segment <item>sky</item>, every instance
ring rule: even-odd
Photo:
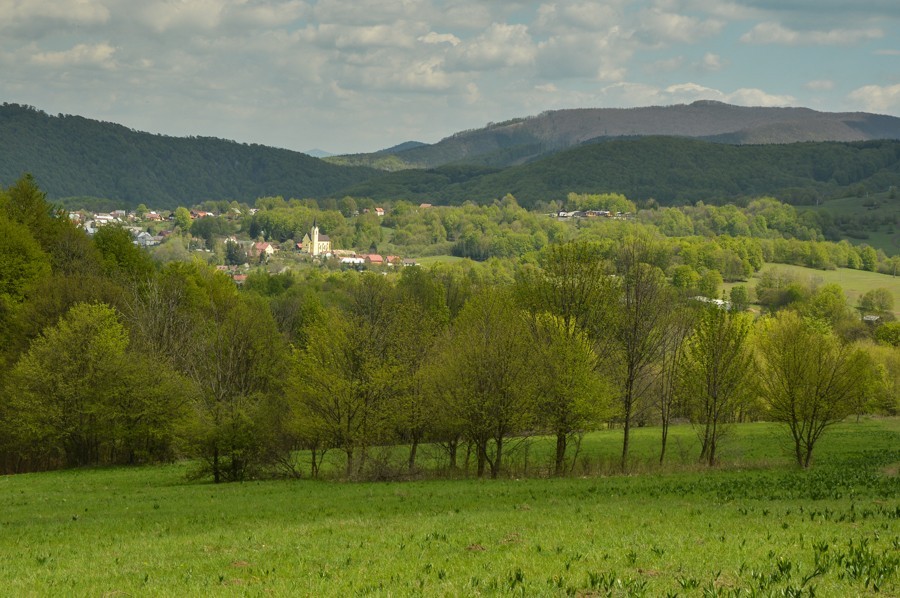
[[[121,124],[137,130],[176,136],[210,136],[303,151],[319,148],[335,153],[370,152],[409,140],[432,143],[458,131],[561,108],[669,105],[708,99],[749,106],[802,106],[825,111],[865,111],[900,116],[900,0],[629,0],[550,2],[471,0],[0,0],[0,101],[31,105],[50,114],[72,114]]]

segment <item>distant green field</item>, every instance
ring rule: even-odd
[[[818,206],[797,206],[798,211],[810,210],[820,212],[829,212],[836,217],[851,217],[859,221],[861,225],[859,232],[867,238],[846,235],[842,237],[856,244],[867,244],[877,249],[881,249],[889,255],[897,255],[900,251],[900,226],[895,225],[894,220],[900,220],[900,197],[890,198],[888,191],[863,197],[850,197],[826,201]]]
[[[450,263],[459,262],[468,258],[465,258],[448,255],[438,255],[436,256],[429,256],[417,258],[416,259],[417,264],[429,266],[438,263]]]
[[[771,269],[784,271],[793,273],[802,280],[810,280],[817,281],[821,284],[837,283],[842,287],[851,305],[856,307],[859,297],[868,291],[877,288],[886,288],[892,293],[895,299],[895,315],[900,316],[900,276],[896,277],[879,273],[843,268],[832,270],[820,270],[785,264],[766,264],[760,272]],[[759,278],[758,274],[745,283],[729,283],[723,285],[726,291],[739,284],[743,284],[754,289]]]
[[[723,466],[708,472],[697,466],[633,476],[359,483],[320,482],[305,480],[258,482],[217,486],[185,479],[190,463],[159,467],[82,470],[0,477],[1,592],[8,596],[51,595],[129,596],[142,595],[466,596],[498,594],[528,596],[823,596],[898,595],[900,556],[900,419],[884,419],[842,424],[822,438],[813,470],[804,473],[784,464],[784,431],[770,424],[745,424],[732,429]],[[593,460],[615,459],[622,432],[610,431],[589,436],[583,450]],[[656,454],[659,429],[638,429],[634,446],[638,461]],[[674,436],[687,444],[693,432],[685,425]]]

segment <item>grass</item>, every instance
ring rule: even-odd
[[[900,462],[900,419],[841,424],[823,438],[814,470],[805,473],[783,465],[782,434],[771,424],[753,424],[734,428],[726,467],[700,473],[676,466],[672,471],[633,476],[365,483],[274,481],[215,486],[185,480],[191,464],[133,469],[79,470],[0,477],[0,548],[5,556],[0,565],[0,582],[6,595],[420,595],[512,594],[533,596],[798,595],[839,596],[898,593],[900,480],[890,467]],[[593,457],[616,456],[621,433],[605,432],[590,436],[584,450]],[[644,429],[634,439],[637,462],[655,454],[658,430]],[[680,426],[675,435],[686,443],[692,431]],[[775,454],[774,464],[761,468],[767,454]]]
[[[842,237],[857,245],[865,243],[877,249],[882,249],[889,255],[896,255],[900,250],[900,233],[894,223],[900,216],[900,198],[891,199],[887,191],[864,197],[851,197],[829,200],[817,206],[797,206],[798,211],[830,212],[834,217],[851,217],[860,222],[860,233],[865,234],[866,238],[862,239],[845,235]]]
[[[416,258],[416,262],[423,266],[430,266],[439,263],[453,263],[462,261],[468,258],[449,255],[436,255],[434,256],[427,256]]]
[[[834,270],[818,270],[795,265],[779,264],[766,264],[760,272],[768,270],[777,270],[792,273],[801,280],[812,280],[822,284],[837,283],[842,287],[851,305],[855,307],[860,296],[869,291],[878,288],[886,288],[892,293],[895,299],[895,315],[900,317],[900,278],[884,274],[853,269],[841,268]],[[739,284],[754,288],[759,279],[759,274],[752,276],[748,282],[727,283],[723,286],[726,291]]]

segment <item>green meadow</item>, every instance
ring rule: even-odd
[[[841,286],[851,305],[855,307],[860,297],[868,291],[879,288],[887,288],[895,298],[895,315],[900,317],[900,276],[893,276],[876,272],[843,268],[838,268],[834,270],[819,270],[795,265],[767,263],[763,267],[760,273],[770,269],[789,273],[797,277],[801,281],[813,281],[821,285],[835,283]],[[754,289],[759,279],[759,272],[747,282],[729,283],[723,285],[725,290],[729,291],[734,286],[742,284]]]
[[[632,475],[604,475],[619,454],[620,430],[597,432],[586,437],[569,478],[541,477],[551,457],[551,442],[540,439],[519,446],[507,478],[491,481],[466,478],[364,483],[301,479],[217,485],[190,480],[191,463],[139,468],[86,469],[0,477],[0,582],[3,595],[174,596],[201,595],[292,595],[463,596],[503,594],[533,596],[898,596],[900,572],[900,418],[841,423],[822,438],[811,471],[791,467],[784,430],[768,423],[734,426],[718,467],[709,470],[696,465],[696,440],[689,426],[675,427],[666,466],[656,465],[659,429],[643,427],[634,435]],[[434,449],[422,467],[441,467],[442,459]]]

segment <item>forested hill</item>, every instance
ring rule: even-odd
[[[178,138],[135,131],[120,125],[67,115],[52,116],[30,107],[4,103],[0,108],[0,181],[15,181],[25,172],[31,172],[51,200],[75,196],[89,196],[112,199],[132,208],[140,203],[159,208],[173,208],[179,205],[192,205],[208,199],[226,199],[252,202],[258,197],[274,195],[299,198],[324,196],[379,174],[369,169],[333,165],[297,152],[212,138]]]
[[[457,165],[428,170],[407,170],[393,173],[343,190],[345,194],[383,199],[408,199],[416,202],[459,203],[469,200],[484,204],[511,192],[523,206],[530,207],[539,201],[564,200],[568,193],[622,193],[635,200],[654,198],[664,204],[704,201],[721,202],[749,196],[772,195],[794,204],[807,204],[833,196],[886,191],[890,186],[900,187],[900,141],[885,140],[849,143],[814,142],[776,145],[730,145],[673,137],[645,137],[581,146],[528,164],[502,169]]]
[[[576,109],[549,111],[536,116],[489,124],[483,128],[460,132],[431,145],[419,145],[393,153],[393,162],[388,164],[393,170],[401,167],[430,168],[452,163],[499,167],[524,163],[577,145],[624,137],[649,136],[675,136],[704,139],[733,144],[763,144],[814,141],[861,141],[877,139],[900,139],[900,118],[867,113],[830,113],[801,108],[742,107],[712,101],[698,101],[689,105],[657,106],[625,109],[613,108]],[[379,153],[329,157],[333,163],[382,166],[385,162]]]

